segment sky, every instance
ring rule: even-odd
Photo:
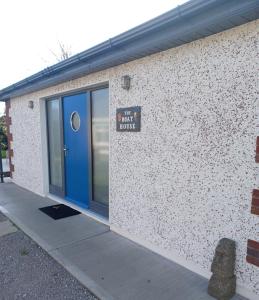
[[[74,54],[78,53],[151,19],[187,1],[182,0],[95,0],[9,0],[0,2],[0,35],[1,39],[0,50],[0,90],[41,70],[57,62],[56,56],[59,54],[59,41]],[[0,102],[0,114],[4,113],[4,105]]]

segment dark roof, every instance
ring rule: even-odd
[[[0,91],[0,100],[4,101],[12,97],[21,95],[48,87],[62,82],[80,77],[84,75],[128,62],[142,57],[184,44],[231,28],[248,22],[257,19],[259,15],[259,0],[192,0],[162,15],[93,47],[41,71]]]

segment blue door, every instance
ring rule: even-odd
[[[76,94],[78,95],[67,96],[63,98],[64,146],[65,176],[65,199],[84,208],[88,208],[89,204],[90,184],[91,177],[90,170],[90,157],[89,142],[90,138],[89,134],[90,130],[89,125],[90,108],[89,93]]]

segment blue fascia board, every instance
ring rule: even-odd
[[[259,18],[259,0],[192,0],[162,15],[102,43],[43,70],[0,91],[0,101],[4,101],[12,97],[19,96],[89,74],[98,71],[122,64],[145,56],[176,47],[189,42],[220,32]]]

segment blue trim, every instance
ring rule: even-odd
[[[77,201],[66,196],[65,197],[64,199],[69,202],[71,202],[73,204],[77,205],[77,206],[85,209],[90,211],[89,206],[84,203]]]
[[[19,96],[63,82],[118,65],[152,54],[187,43],[231,28],[259,18],[259,0],[192,0],[164,14],[145,23],[74,56],[39,72],[0,91],[0,101],[5,101],[12,97]]]

